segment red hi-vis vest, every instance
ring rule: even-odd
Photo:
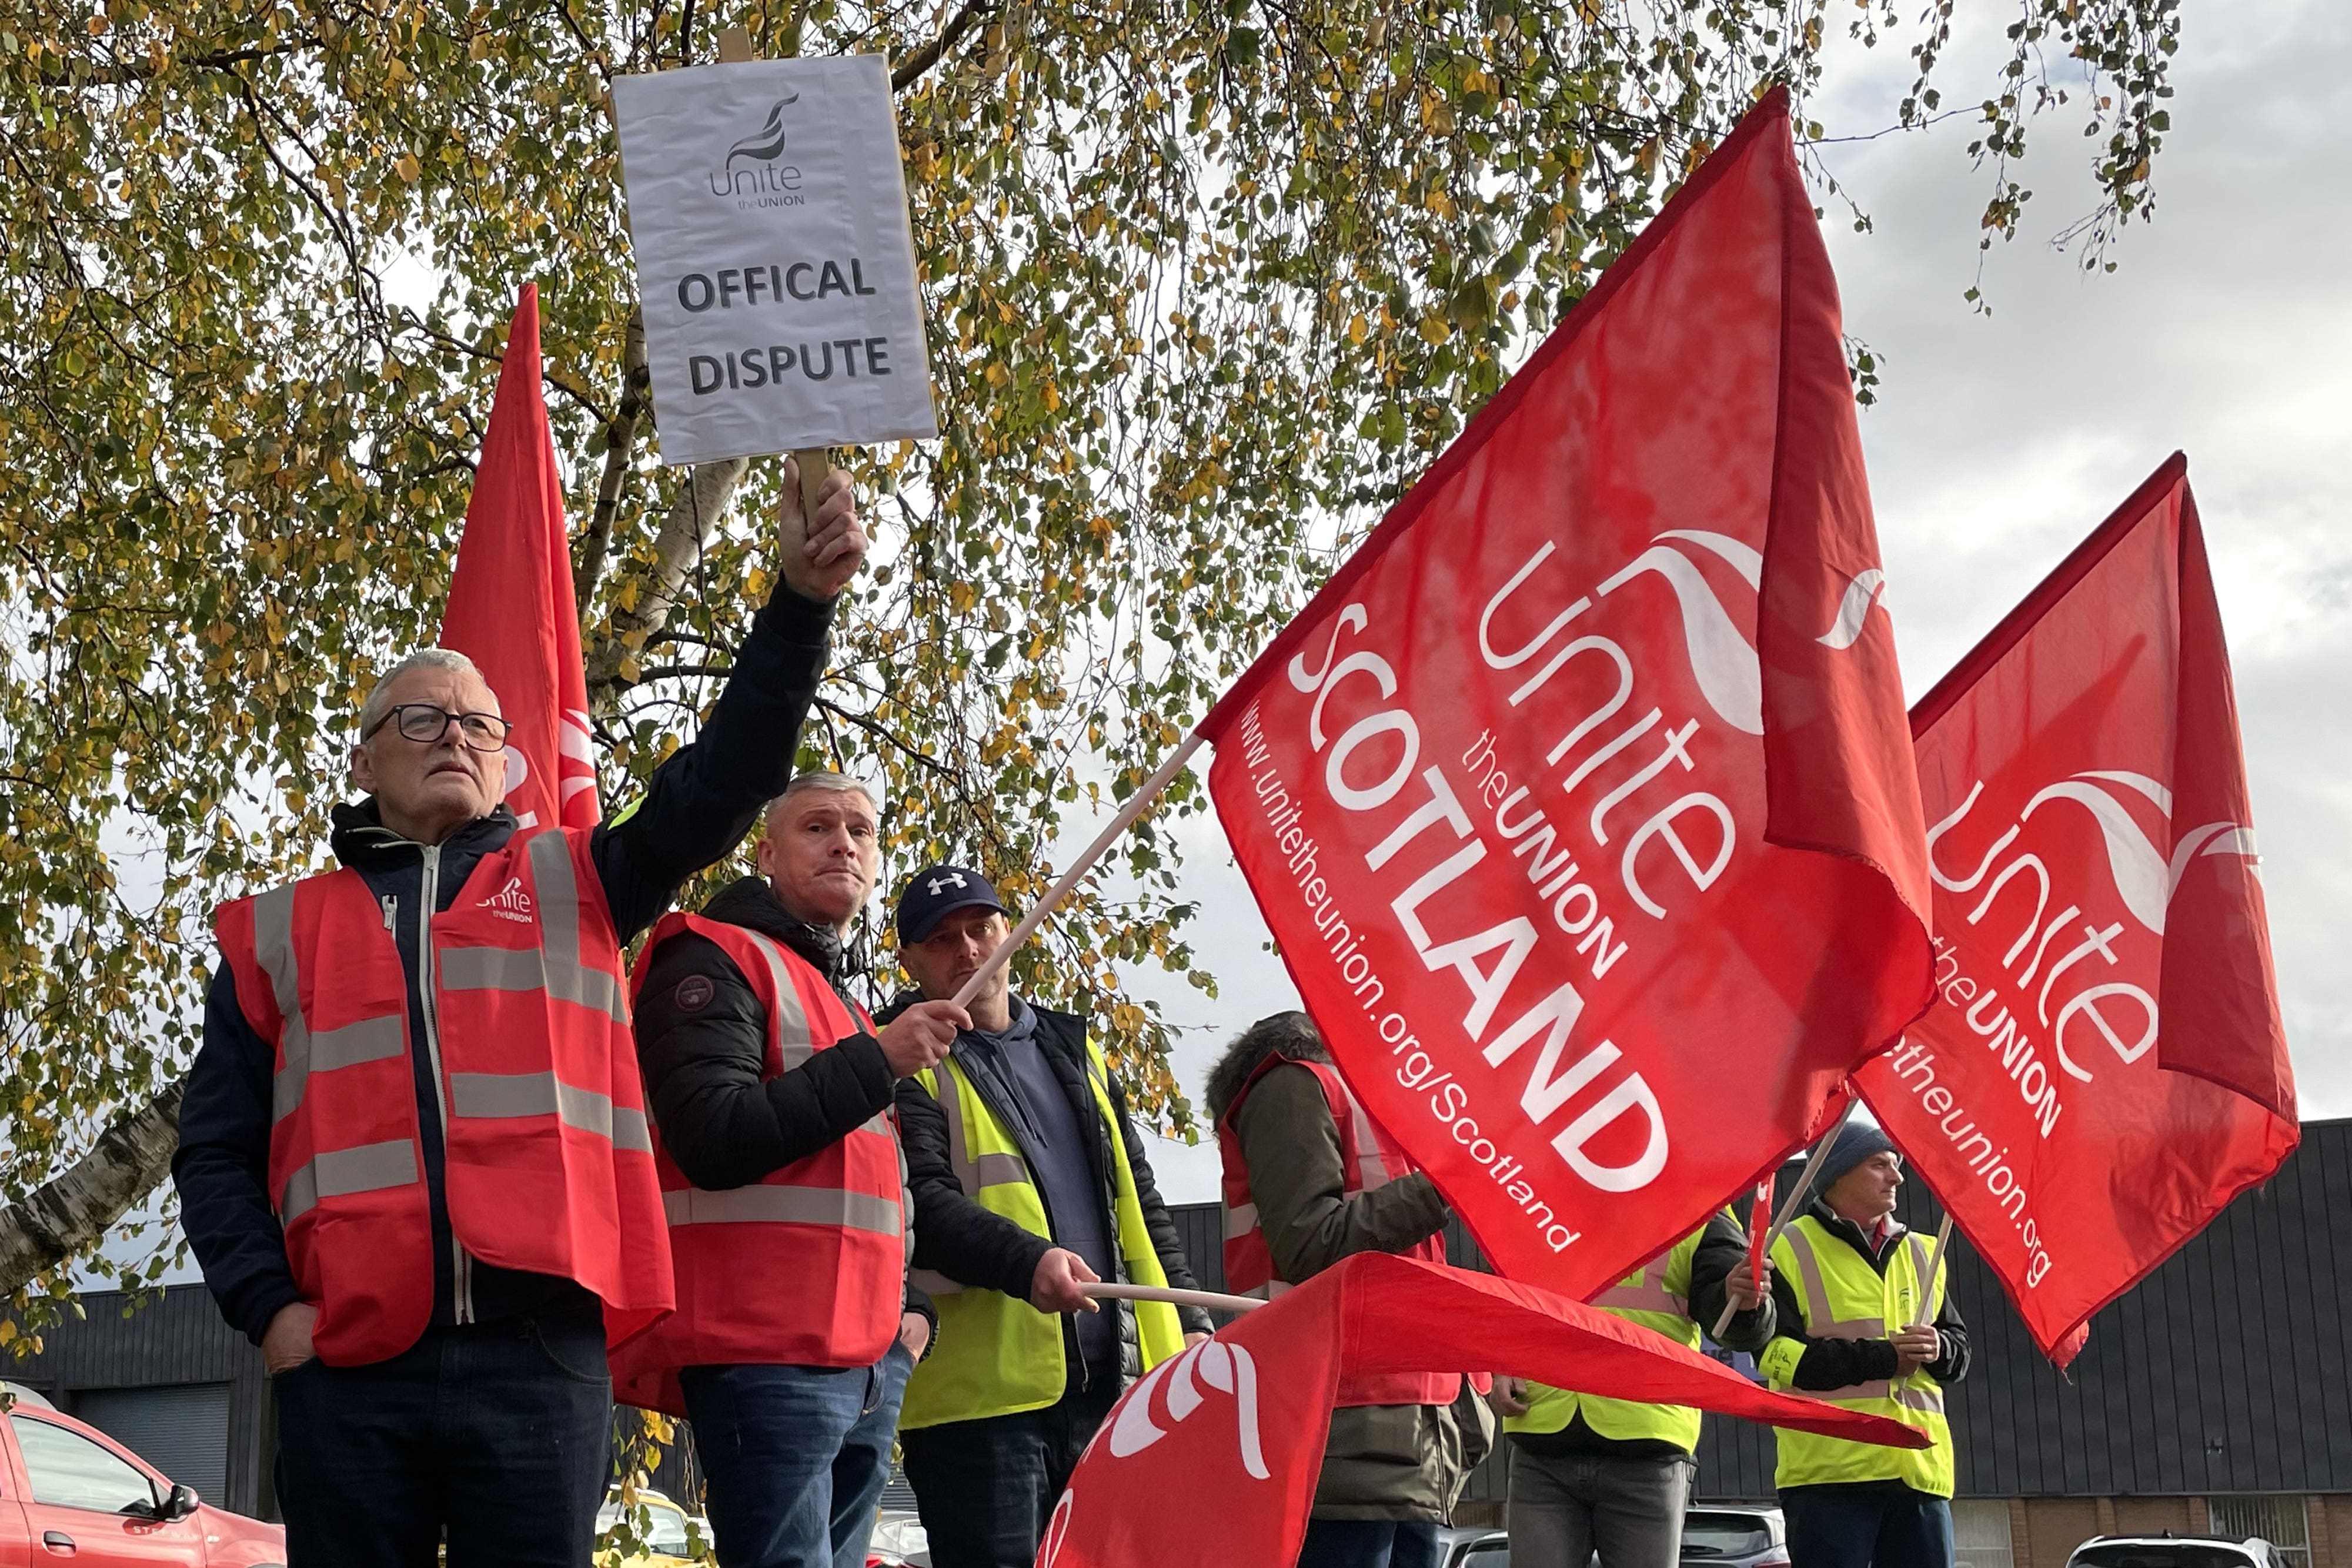
[[[663,1203],[667,1218],[677,1312],[612,1355],[615,1397],[625,1403],[684,1415],[677,1370],[696,1365],[757,1364],[860,1367],[879,1362],[899,1330],[912,1238],[912,1207],[893,1112],[886,1110],[825,1148],[742,1187],[716,1192],[695,1187],[654,1138]],[[645,951],[684,931],[716,943],[743,974],[765,1010],[766,1040],[762,1082],[799,1066],[814,1052],[872,1027],[862,1012],[845,1003],[818,971],[780,943],[740,926],[673,912],[657,924]],[[635,983],[648,971],[641,960]]]
[[[1228,1290],[1269,1298],[1290,1287],[1279,1279],[1261,1227],[1234,1119],[1257,1080],[1273,1068],[1286,1064],[1305,1068],[1317,1077],[1337,1131],[1343,1170],[1343,1195],[1372,1190],[1418,1169],[1407,1155],[1364,1112],[1335,1068],[1328,1063],[1269,1055],[1252,1073],[1217,1124],[1224,1212],[1223,1264]],[[1455,1374],[1394,1374],[1366,1376],[1349,1373],[1341,1377],[1334,1406],[1451,1404],[1460,1392],[1461,1377]],[[1443,1237],[1431,1236],[1402,1255],[1441,1264],[1446,1261]]]
[[[421,958],[428,1040],[410,1040],[407,979],[387,916],[357,871],[343,869],[221,905],[215,925],[246,1019],[276,1052],[268,1180],[298,1288],[320,1313],[312,1336],[321,1360],[336,1366],[381,1362],[414,1345],[431,1318],[434,1268],[429,1201],[421,1161],[411,1051],[428,1051],[440,1093],[447,1210],[458,1246],[470,1260],[574,1281],[603,1299],[612,1336],[631,1334],[670,1307],[668,1253],[623,984],[623,956],[582,830],[554,830],[515,840],[481,859],[446,912],[432,913]]]

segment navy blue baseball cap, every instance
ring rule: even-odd
[[[983,907],[1007,913],[992,883],[976,870],[941,862],[915,874],[900,894],[896,912],[896,925],[902,946],[923,941],[947,914],[969,907]]]

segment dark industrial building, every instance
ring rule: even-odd
[[[1965,1568],[2060,1568],[2074,1545],[2096,1533],[2167,1531],[2264,1536],[2297,1568],[2352,1568],[2352,1327],[2341,1307],[2352,1294],[2352,1121],[2306,1123],[2303,1146],[2264,1189],[2246,1196],[2153,1276],[2095,1320],[2088,1346],[2064,1376],[2042,1359],[1993,1281],[1964,1243],[1953,1247],[1953,1288],[1977,1347],[1973,1375],[1948,1393],[1960,1474],[1955,1520]],[[258,1353],[223,1325],[201,1286],[173,1286],[126,1315],[121,1294],[85,1295],[83,1318],[49,1328],[42,1354],[0,1370],[137,1448],[173,1477],[236,1511],[274,1516],[267,1471],[275,1432]],[[1771,1496],[1772,1434],[1743,1422],[1709,1417],[1699,1459],[1702,1498],[1764,1500]],[[1215,1205],[1176,1209],[1197,1274],[1213,1290],[1223,1281]],[[1470,1490],[1465,1522],[1502,1521],[1501,1465],[1490,1464]],[[1906,1222],[1931,1230],[1941,1216],[1916,1186],[1906,1189]],[[1457,1235],[1454,1261],[1475,1265],[1475,1251]]]

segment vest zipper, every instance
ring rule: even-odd
[[[428,1059],[435,1087],[436,1113],[440,1121],[446,1173],[447,1166],[447,1091],[439,1046],[431,923],[437,904],[438,845],[422,846],[423,856],[419,923],[419,989]],[[453,1320],[463,1325],[474,1322],[470,1273],[471,1261],[456,1235],[452,1220],[453,1276]]]

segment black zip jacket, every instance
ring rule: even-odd
[[[833,1145],[893,1104],[896,1078],[877,1039],[855,1033],[763,1083],[767,1035],[765,1012],[743,971],[717,944],[693,932],[678,932],[645,954],[634,1024],[650,1112],[668,1156],[695,1186],[715,1191],[747,1186]],[[839,992],[844,967],[839,934],[793,916],[761,878],[746,876],[723,888],[700,913],[704,918],[756,931],[791,947]],[[909,1283],[903,1307],[937,1322],[929,1297]]]
[[[1038,1262],[1055,1244],[986,1209],[964,1194],[950,1164],[945,1113],[919,1079],[909,1077],[897,1085],[901,1133],[917,1212],[914,1267],[940,1273],[969,1287],[992,1289],[1026,1301]],[[1026,1004],[1037,1015],[1036,1040],[1055,1072],[1087,1138],[1106,1225],[1117,1255],[1116,1167],[1111,1128],[1104,1124],[1087,1080],[1085,1019]],[[1181,1239],[1156,1188],[1145,1147],[1126,1108],[1123,1091],[1114,1078],[1108,1091],[1148,1231],[1170,1287],[1197,1289]],[[951,1051],[968,1071],[982,1100],[1018,1142],[1025,1119],[1013,1111],[1013,1090],[959,1038]],[[1104,1308],[1118,1312],[1123,1376],[1140,1375],[1140,1353],[1130,1304],[1114,1301]],[[1184,1333],[1210,1333],[1214,1325],[1205,1312],[1189,1307],[1177,1310]],[[1066,1364],[1085,1374],[1073,1324],[1066,1314],[1063,1328]],[[879,1016],[885,1023],[919,998],[908,993]],[[1034,1150],[1023,1151],[1034,1166]]]
[[[591,852],[609,911],[624,945],[660,916],[681,883],[730,852],[789,780],[799,732],[824,669],[832,610],[780,586],[741,644],[727,685],[697,741],[682,747],[656,771],[637,806],[595,829]],[[216,968],[206,1000],[204,1040],[188,1078],[173,1169],[185,1232],[225,1319],[258,1343],[275,1313],[299,1300],[268,1185],[275,1052],[243,1017],[227,965]],[[570,1281],[498,1269],[467,1257],[456,1243],[446,1210],[441,1098],[427,1051],[417,964],[425,909],[446,911],[482,856],[504,846],[518,826],[504,806],[433,847],[404,841],[383,827],[372,800],[335,809],[332,844],[337,859],[363,876],[395,938],[408,986],[411,1052],[433,1234],[435,1326],[551,1312],[593,1314],[595,1298]]]
[[[1847,1340],[1814,1338],[1805,1333],[1806,1320],[1798,1286],[1786,1271],[1775,1270],[1772,1289],[1780,1337],[1801,1339],[1806,1347],[1792,1375],[1792,1385],[1800,1390],[1822,1391],[1896,1376],[1899,1360],[1890,1339]],[[1948,1259],[1944,1269],[1947,1284],[1944,1302],[1932,1326],[1938,1332],[1942,1354],[1924,1369],[1939,1383],[1948,1385],[1965,1379],[1971,1361],[1969,1333],[1948,1288],[1950,1275]],[[1860,1228],[1815,1198],[1807,1212],[1837,1239],[1868,1260],[1882,1278],[1904,1232],[1890,1235],[1883,1251],[1874,1252]]]

